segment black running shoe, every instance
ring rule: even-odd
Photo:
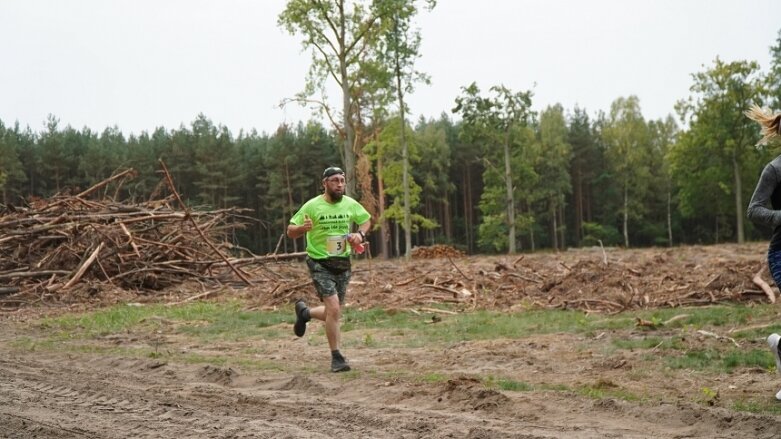
[[[331,370],[333,372],[346,372],[351,370],[350,366],[345,358],[340,354],[332,355]]]
[[[301,337],[305,334],[306,328],[306,324],[308,320],[304,317],[304,312],[307,308],[306,303],[302,300],[298,300],[295,304],[296,321],[294,325],[294,332],[296,336]]]

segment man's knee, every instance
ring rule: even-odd
[[[325,313],[328,318],[332,318],[339,319],[341,315],[341,308],[339,299],[337,294],[333,294],[324,298],[323,300],[325,307]]]

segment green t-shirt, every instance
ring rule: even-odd
[[[349,257],[351,250],[345,237],[350,231],[351,222],[354,222],[359,225],[363,224],[370,219],[370,215],[360,203],[346,195],[337,203],[330,203],[325,200],[324,195],[320,195],[307,201],[290,220],[290,224],[301,225],[305,220],[305,214],[313,221],[313,229],[306,233],[307,253],[313,259],[324,259],[330,257]]]

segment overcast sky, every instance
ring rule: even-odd
[[[281,124],[311,119],[309,110],[297,107],[279,108],[277,103],[302,89],[311,56],[301,50],[300,36],[290,36],[276,25],[285,0],[70,0],[0,0],[0,119],[7,125],[18,122],[40,132],[49,113],[59,118],[61,124],[100,131],[114,124],[126,133],[148,131],[160,126],[171,129],[190,124],[200,112],[237,135],[241,129],[271,133]],[[432,76],[432,85],[419,87],[409,101],[413,116],[438,117],[443,111],[449,113],[462,87],[476,81],[483,90],[502,83],[514,91],[532,90],[535,111],[560,102],[567,111],[578,105],[593,115],[621,96],[638,95],[645,118],[656,119],[674,113],[674,102],[690,95],[691,75],[711,66],[717,56],[725,61],[756,60],[765,72],[769,69],[769,49],[776,41],[781,24],[778,0],[535,0],[440,0],[432,13],[422,12],[417,20],[423,40],[418,68]]]

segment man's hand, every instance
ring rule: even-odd
[[[351,246],[356,246],[362,243],[364,241],[363,240],[362,236],[358,233],[350,233],[346,235],[346,237]]]
[[[300,228],[301,231],[306,232],[310,231],[313,227],[313,223],[311,219],[308,215],[304,215],[304,221]]]
[[[345,236],[353,250],[355,254],[361,254],[364,252],[365,248],[363,241],[363,236],[359,233],[350,233]]]

